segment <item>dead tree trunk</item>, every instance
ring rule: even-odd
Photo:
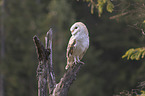
[[[39,62],[37,70],[38,84],[38,96],[67,96],[68,92],[69,89],[71,85],[76,78],[76,76],[79,71],[82,64],[76,64],[71,68],[70,68],[65,72],[63,76],[60,80],[60,82],[56,84],[54,70],[53,71],[52,58],[52,30],[50,29],[47,33],[45,39],[45,48],[37,36],[34,36],[33,38],[37,52],[37,54]],[[47,94],[47,84],[49,89],[49,94]]]

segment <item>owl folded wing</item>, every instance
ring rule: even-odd
[[[67,48],[67,52],[66,56],[69,57],[72,55],[73,55],[73,51],[74,49],[76,44],[76,40],[74,38],[73,42],[69,43]]]

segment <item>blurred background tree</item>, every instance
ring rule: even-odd
[[[111,0],[86,0],[82,1],[72,0],[10,0],[0,0],[0,8],[2,9],[3,5],[3,1],[5,1],[4,11],[5,12],[1,11],[0,16],[3,17],[0,22],[2,22],[0,26],[4,26],[4,38],[5,42],[4,46],[5,52],[5,57],[0,59],[0,71],[4,78],[4,92],[5,96],[37,96],[37,80],[36,76],[37,62],[38,64],[32,37],[36,34],[42,39],[51,26],[54,32],[53,39],[53,61],[56,75],[56,79],[59,80],[65,69],[66,61],[65,55],[67,43],[70,36],[71,35],[69,29],[71,25],[75,22],[80,21],[86,24],[88,28],[90,36],[90,47],[83,59],[85,64],[80,72],[78,77],[71,87],[68,96],[111,96],[118,93],[123,90],[130,90],[136,87],[138,83],[144,80],[145,68],[145,62],[142,58],[140,61],[132,60],[126,60],[121,58],[124,53],[130,48],[144,47],[145,38],[140,29],[144,30],[144,15],[145,11],[144,0]],[[0,47],[2,50],[2,41]]]

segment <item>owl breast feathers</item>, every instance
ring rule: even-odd
[[[82,61],[80,61],[83,57],[87,50],[89,46],[89,39],[87,27],[81,22],[76,22],[70,29],[72,35],[70,39],[67,47],[67,51],[66,55],[67,59],[67,64],[65,68],[67,70],[68,68],[73,66],[73,64],[81,63],[84,64]]]

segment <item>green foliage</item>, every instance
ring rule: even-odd
[[[145,54],[145,48],[144,47],[142,48],[135,48],[137,49],[132,48],[127,51],[126,52],[122,57],[122,58],[126,58],[125,57],[129,60],[129,59],[134,60],[140,60],[140,58],[144,58]]]
[[[91,14],[95,13],[94,12],[94,9],[97,9],[98,11],[98,12],[99,18],[103,12],[104,6],[105,4],[106,6],[106,10],[111,13],[113,12],[114,6],[110,0],[96,0],[98,1],[92,0],[86,0],[86,2],[89,2],[89,6],[91,6]]]
[[[145,96],[145,91],[143,90],[141,90],[141,94],[138,96]]]
[[[108,12],[112,13],[114,8],[114,5],[108,0],[107,3],[107,7],[106,7]]]
[[[98,0],[98,4],[97,4],[99,16],[100,17],[103,11],[103,7],[105,3],[104,2],[103,0]]]
[[[144,90],[136,89],[132,89],[132,91],[131,92],[126,90],[123,90],[122,93],[121,91],[119,95],[113,95],[116,96],[145,96],[145,91]]]
[[[145,20],[142,22],[145,23]]]
[[[100,17],[103,11],[103,7],[107,2],[106,10],[111,13],[112,13],[112,12],[114,8],[114,6],[110,0],[98,0],[98,5],[97,3],[99,16]]]

